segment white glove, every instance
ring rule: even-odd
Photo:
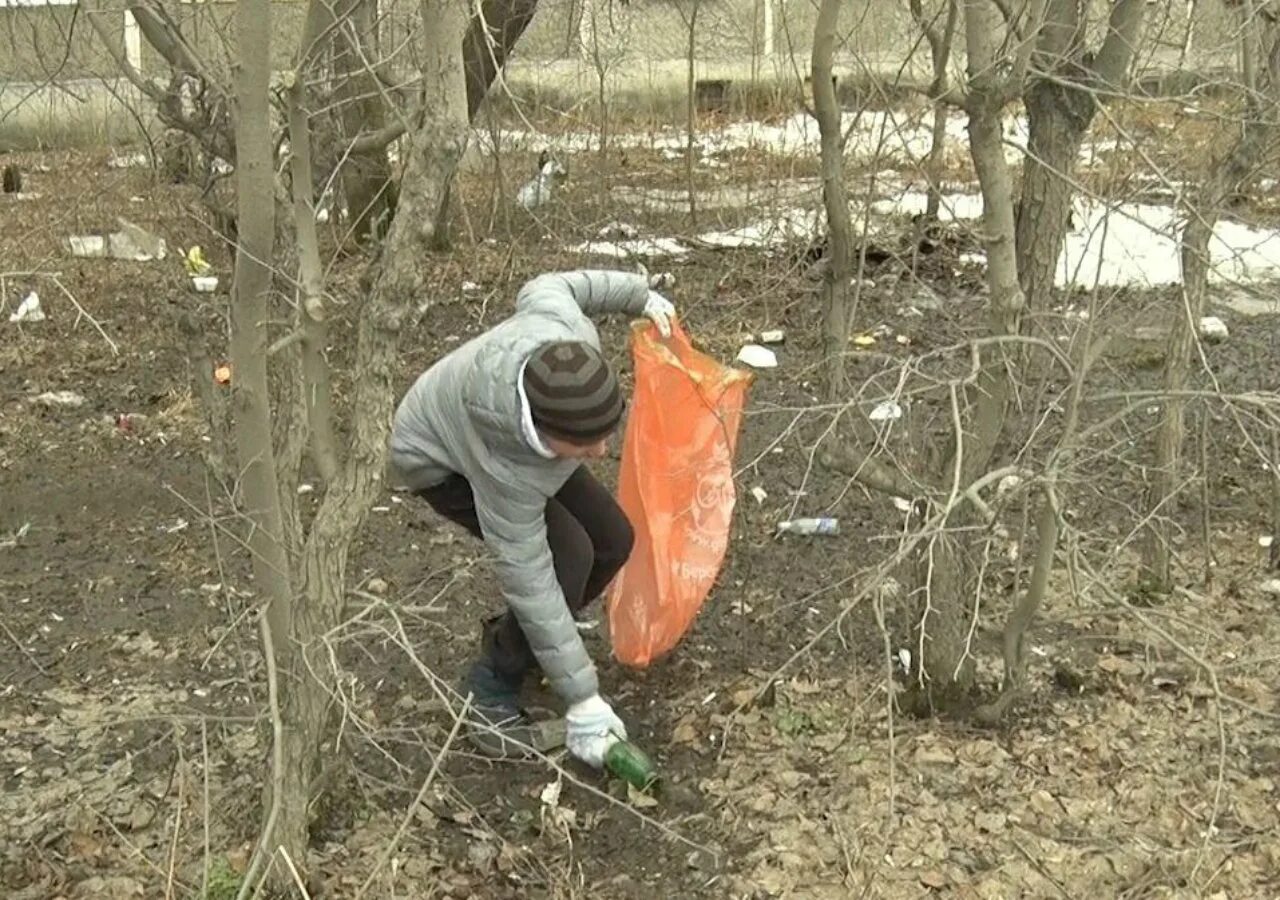
[[[671,337],[671,322],[675,314],[675,307],[671,302],[660,294],[651,290],[648,295],[643,314],[655,323],[663,337]]]
[[[570,706],[566,716],[566,745],[570,754],[597,769],[603,768],[605,755],[615,739],[626,740],[626,727],[610,706],[598,694]]]

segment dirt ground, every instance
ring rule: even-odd
[[[318,822],[313,863],[326,897],[353,898],[401,825],[405,833],[366,897],[1231,897],[1280,896],[1280,742],[1275,678],[1276,598],[1263,590],[1270,479],[1240,432],[1267,437],[1235,407],[1189,419],[1194,456],[1204,435],[1213,581],[1203,583],[1202,498],[1194,488],[1178,508],[1183,591],[1154,607],[1123,607],[1105,589],[1125,590],[1153,416],[1129,418],[1109,428],[1063,492],[1098,580],[1056,573],[1048,607],[1033,633],[1032,699],[1000,729],[980,730],[961,720],[909,718],[894,709],[896,636],[881,636],[869,603],[848,603],[902,531],[893,505],[821,470],[811,453],[833,412],[818,402],[817,284],[802,248],[693,253],[677,263],[674,298],[703,349],[728,361],[750,332],[786,328],[779,368],[758,373],[738,455],[738,504],[731,547],[718,587],[678,651],[641,673],[613,663],[601,628],[588,637],[608,693],[662,769],[668,788],[656,805],[637,806],[604,778],[565,761],[565,778],[543,764],[485,762],[455,744],[419,806],[409,809],[450,730],[423,671],[453,682],[476,644],[479,621],[501,602],[481,548],[407,496],[388,492],[371,514],[349,568],[353,620],[333,640],[348,707],[338,744],[352,766],[338,770]],[[203,243],[226,284],[230,260],[202,223],[194,189],[160,183],[148,168],[112,168],[106,152],[20,156],[33,198],[0,197],[4,313],[0,351],[0,881],[8,898],[231,897],[257,825],[267,754],[262,666],[252,621],[253,587],[226,496],[201,463],[204,431],[174,313],[197,302],[215,326],[227,297],[198,298],[187,289],[177,248]],[[435,260],[437,295],[403,340],[401,388],[447,348],[502,318],[520,281],[544,269],[606,263],[563,250],[617,216],[591,178],[575,176],[562,201],[537,223],[470,187],[454,253]],[[901,362],[959,342],[982,326],[981,271],[958,261],[974,239],[961,235],[920,260],[921,283],[870,276],[855,331],[880,337],[852,361],[868,407],[891,388]],[[1274,320],[1220,310],[1232,337],[1205,350],[1224,392],[1272,391],[1278,365]],[[65,236],[113,229],[119,214],[166,237],[168,258],[144,263],[71,258]],[[988,579],[975,645],[986,690],[1000,679],[994,643],[1022,572],[1009,563]],[[1096,312],[1105,329],[1158,320],[1167,297],[1127,292]],[[1157,372],[1123,347],[1100,368],[1096,389],[1154,385]],[[614,183],[680,182],[682,163],[632,151]],[[840,516],[839,537],[777,539],[775,523],[796,513]],[[48,319],[11,325],[7,316],[29,290],[39,291]],[[360,257],[337,263],[338,298],[355,300]],[[331,352],[339,364],[349,345],[351,306],[338,309]],[[1059,310],[1039,325],[1065,340],[1083,321]],[[614,355],[628,369],[624,321],[601,328]],[[47,405],[36,398],[48,391],[76,391],[80,405]],[[1036,390],[1061,391],[1050,376]]]

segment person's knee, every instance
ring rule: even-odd
[[[618,510],[608,530],[607,539],[597,542],[595,549],[597,562],[621,567],[629,558],[635,545],[635,534],[633,526],[622,511]]]

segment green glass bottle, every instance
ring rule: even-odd
[[[656,786],[659,778],[656,766],[647,754],[633,743],[618,739],[611,744],[605,755],[605,765],[609,772],[633,785],[638,790],[647,791]]]

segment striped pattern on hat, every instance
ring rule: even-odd
[[[590,444],[608,435],[616,428],[624,410],[624,400],[615,374],[600,352],[584,342],[563,341],[543,345],[529,359],[524,369],[523,384],[535,425],[552,437],[576,443]]]

